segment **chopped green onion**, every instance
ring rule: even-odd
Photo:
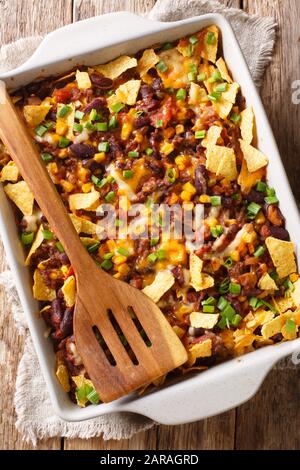
[[[198,40],[199,39],[195,36],[191,36],[189,39],[189,42],[193,45],[197,44]]]
[[[132,170],[124,170],[123,173],[124,178],[129,179],[131,179],[133,177],[134,173],[134,171]]]
[[[114,128],[118,127],[118,123],[117,118],[116,116],[112,116],[109,120],[109,121],[108,125],[109,129],[116,129]]]
[[[225,298],[221,296],[219,299],[217,306],[219,310],[223,311],[228,304],[229,303]]]
[[[31,245],[33,241],[34,237],[34,232],[23,232],[21,235],[21,240],[23,244],[23,245],[28,246],[26,245]]]
[[[253,254],[255,258],[256,256],[257,258],[263,255],[265,251],[265,247],[261,246],[259,246],[254,252]]]
[[[222,294],[226,294],[229,290],[230,283],[230,279],[229,278],[225,278],[221,283],[219,287],[219,292]]]
[[[219,71],[215,71],[212,76],[207,79],[208,83],[214,83],[221,80],[222,78],[221,73]]]
[[[63,118],[65,116],[70,112],[72,108],[70,106],[66,105],[62,106],[58,113],[57,112],[57,116],[60,118]]]
[[[288,333],[292,334],[296,332],[296,325],[295,321],[291,319],[287,319],[285,324],[286,330]]]
[[[220,100],[221,96],[221,94],[216,92],[213,92],[207,95],[208,99],[214,102],[216,102]]]
[[[261,206],[259,204],[252,202],[247,207],[247,214],[248,218],[253,219],[255,218],[261,209]]]
[[[148,148],[145,150],[145,152],[148,156],[152,155],[154,151],[152,150],[154,149]]]
[[[106,270],[106,271],[110,270],[113,266],[113,264],[109,259],[105,259],[100,265],[102,269]]]
[[[241,315],[237,314],[236,314],[231,321],[232,326],[237,327],[242,319]]]
[[[271,188],[267,187],[266,190],[267,196],[276,196],[276,192],[274,188]]]
[[[197,75],[197,80],[198,82],[202,82],[206,80],[206,78],[207,78],[205,73],[204,72]]]
[[[112,111],[117,114],[118,113],[126,106],[121,102],[119,102],[115,103],[115,104],[111,106]]]
[[[266,192],[267,187],[266,183],[265,183],[261,181],[259,181],[256,186],[256,190],[260,192],[264,192],[262,193]]]
[[[215,305],[216,301],[216,299],[215,298],[210,296],[211,297],[209,297],[201,302],[201,304],[202,306],[207,305]]]
[[[106,94],[108,97],[113,95],[114,94],[114,90],[108,90],[106,93]]]
[[[129,252],[126,248],[122,247],[119,247],[117,250],[117,252],[123,256],[127,257],[129,256]]]
[[[206,130],[198,130],[200,131],[196,131],[195,134],[195,138],[198,139],[204,139],[204,138],[206,135]]]
[[[91,180],[95,185],[99,186],[101,181],[97,176],[93,175],[91,176]]]
[[[163,120],[162,119],[158,119],[156,122],[156,127],[158,128],[163,126]]]
[[[216,41],[215,33],[210,31],[207,33],[206,40],[206,44],[210,45],[214,45]]]
[[[255,297],[251,297],[249,301],[250,306],[252,307],[254,311],[256,310],[263,305],[263,304],[262,300]]]
[[[147,260],[151,263],[153,263],[157,260],[157,256],[156,253],[152,253],[147,256]]]
[[[108,129],[108,124],[105,122],[98,122],[100,123],[96,123],[96,130],[99,131],[107,131]]]
[[[229,256],[224,262],[224,267],[225,265],[228,269],[229,268],[233,265],[233,261],[231,257]]]
[[[192,82],[196,80],[196,73],[193,72],[189,72],[187,76],[189,82]]]
[[[174,183],[176,180],[176,172],[174,168],[168,168],[166,172],[166,177],[167,177],[169,182],[172,183]]]
[[[241,115],[236,113],[233,113],[230,118],[231,121],[235,124],[237,124],[241,119]]]
[[[112,258],[114,255],[115,254],[110,252],[105,254],[104,254],[103,258],[105,259],[103,260],[108,260]]]
[[[232,283],[232,281],[229,285],[229,292],[234,295],[237,295],[241,293],[241,285],[237,283]]]
[[[227,325],[227,320],[225,316],[222,316],[220,321],[217,323],[217,327],[221,329],[225,329]]]
[[[62,246],[61,242],[57,241],[55,245],[59,252],[60,251],[62,253],[65,251],[63,245]]]
[[[53,233],[49,230],[44,230],[42,231],[43,237],[46,240],[52,240],[53,238]]]
[[[269,308],[274,314],[278,313],[277,309],[272,305],[268,302],[264,300],[260,300],[259,302],[260,304],[259,306],[263,305]]]
[[[151,247],[156,246],[159,242],[159,237],[155,237],[157,238],[152,238],[150,241],[150,245]]]
[[[88,394],[92,392],[94,389],[90,385],[86,384],[85,384],[78,388],[76,390],[76,396],[78,401],[84,400],[86,399]]]
[[[215,226],[210,228],[211,234],[214,238],[216,238],[220,236],[220,234],[221,236],[224,230],[222,226],[221,225],[217,225]]]
[[[161,261],[166,259],[167,258],[166,253],[166,251],[162,249],[158,249],[160,250],[157,250],[156,255],[157,253],[157,259]]]
[[[227,319],[231,322],[236,314],[236,312],[234,308],[232,307],[230,303],[228,303],[222,312],[223,315],[227,317]]]
[[[48,130],[52,128],[54,123],[50,121],[46,122],[45,121],[44,125]]]
[[[270,205],[272,204],[276,204],[280,201],[279,200],[276,195],[274,196],[269,196],[264,199],[266,203]]]
[[[105,141],[106,142],[101,142],[98,144],[98,148],[99,152],[108,152],[110,147],[109,144],[109,142]]]
[[[186,89],[182,88],[181,88],[177,91],[176,95],[176,99],[179,100],[185,100],[186,96]]]
[[[83,129],[83,125],[76,123],[74,123],[73,127],[73,131],[76,132],[77,132],[81,133]]]
[[[87,123],[86,121],[85,128],[92,131],[94,131],[96,128],[94,124],[93,124],[89,121]]]
[[[89,117],[91,121],[96,120],[97,116],[98,116],[97,111],[97,110],[93,108],[90,113],[89,116]]]
[[[172,43],[168,42],[166,43],[162,46],[163,51],[164,50],[168,50],[173,48],[173,47]]]
[[[197,72],[197,68],[196,64],[192,63],[190,64],[189,65],[189,71],[196,74]]]
[[[44,162],[49,162],[53,160],[53,155],[52,155],[49,153],[43,153],[42,152],[41,157]]]
[[[128,157],[133,158],[138,158],[139,156],[139,152],[137,151],[129,151],[128,153]]]
[[[186,52],[188,57],[191,57],[193,54],[194,50],[194,46],[191,44],[190,43],[187,47],[187,52]]]
[[[75,111],[75,115],[74,115],[76,119],[80,120],[83,119],[84,115],[84,112],[77,110]]]
[[[159,71],[163,73],[167,71],[168,70],[168,66],[167,65],[164,61],[160,61],[156,66]]]
[[[87,251],[90,253],[93,253],[98,250],[100,244],[101,243],[98,242],[94,243],[91,245],[87,247]]]
[[[86,398],[93,404],[98,404],[100,400],[99,396],[95,389],[94,389],[89,393],[87,394]]]
[[[221,204],[221,196],[211,196],[210,199],[211,205],[214,206],[220,206]]]
[[[110,191],[105,197],[106,202],[111,202],[115,199],[115,195],[114,191]]]
[[[66,148],[71,142],[72,141],[67,138],[63,136],[61,136],[59,140],[59,147],[62,148]]]
[[[37,135],[41,137],[47,132],[48,128],[44,125],[40,125],[35,128],[35,132]]]
[[[214,313],[215,309],[216,308],[212,305],[204,305],[203,308],[203,313]]]
[[[221,92],[221,93],[226,91],[228,86],[227,83],[220,83],[222,84],[218,84],[215,88],[216,93],[217,92]]]

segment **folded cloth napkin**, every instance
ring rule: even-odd
[[[19,333],[26,336],[24,353],[19,365],[16,382],[15,405],[17,417],[16,426],[25,440],[36,444],[38,439],[44,439],[57,436],[71,438],[88,438],[102,435],[103,439],[120,439],[129,438],[136,433],[149,428],[155,424],[149,419],[138,415],[127,413],[117,413],[104,416],[83,422],[71,423],[63,421],[55,415],[29,334],[21,306],[14,287],[14,281],[10,271],[6,271],[0,275],[0,281],[5,287],[8,302],[10,303]],[[261,18],[255,15],[249,15],[237,9],[226,8],[215,0],[158,0],[149,15],[149,19],[164,21],[173,21],[197,15],[214,12],[222,13],[231,23],[240,43],[253,77],[257,86],[261,84],[263,73],[271,59],[276,35],[276,24],[273,18]],[[0,73],[14,68],[26,60],[34,51],[42,40],[41,36],[20,39],[13,43],[2,46],[0,50]]]

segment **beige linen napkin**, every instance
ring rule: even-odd
[[[16,426],[26,440],[36,444],[38,439],[43,439],[57,436],[72,438],[88,438],[102,435],[103,439],[117,439],[130,438],[133,434],[149,428],[154,425],[152,421],[142,416],[126,413],[116,413],[89,420],[84,422],[72,423],[65,422],[56,416],[53,410],[35,352],[28,332],[25,318],[14,286],[14,281],[9,270],[0,275],[0,283],[5,286],[7,299],[11,306],[19,333],[26,336],[24,353],[19,365],[16,383],[15,404],[17,417]],[[224,14],[230,21],[241,45],[255,82],[259,86],[265,69],[271,59],[276,33],[276,24],[273,18],[260,18],[256,16],[250,16],[237,9],[225,8],[216,1],[212,0],[158,0],[154,8],[149,14],[149,18],[163,21],[172,21],[209,12],[218,12]],[[23,38],[13,43],[2,46],[0,50],[0,73],[14,68],[26,60],[33,52],[42,40],[40,36]]]

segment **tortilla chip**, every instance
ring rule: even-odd
[[[68,371],[66,366],[62,364],[60,364],[57,368],[56,372],[56,376],[64,391],[67,393],[70,391],[70,387],[69,376]]]
[[[142,291],[145,294],[150,298],[156,303],[160,300],[160,299],[173,285],[175,281],[173,274],[170,271],[167,270],[158,272],[153,282],[149,285],[145,287]]]
[[[190,284],[197,292],[208,288],[214,286],[214,278],[207,274],[202,272],[203,262],[193,251],[190,255]]]
[[[4,190],[7,196],[11,199],[24,215],[28,216],[32,215],[33,211],[34,199],[33,195],[25,181],[21,181],[13,184],[10,183],[5,186]]]
[[[32,256],[36,251],[42,243],[44,239],[43,232],[44,229],[42,224],[41,224],[38,230],[33,243],[32,244],[29,252],[25,261],[25,265],[28,266],[30,265],[31,258]]]
[[[223,158],[228,158],[228,160],[231,160],[233,154],[234,157],[234,150],[230,148],[225,147],[216,145],[212,145],[207,148],[206,155],[206,169],[214,173],[217,173],[220,164]]]
[[[291,296],[296,307],[300,306],[300,279],[299,277],[297,281],[293,283],[294,289],[295,290],[291,292]]]
[[[257,183],[259,181],[261,181],[265,173],[265,168],[262,168],[254,172],[250,173],[247,166],[246,160],[242,161],[241,171],[238,178],[238,184],[239,184],[241,188],[241,192],[244,194],[248,194],[251,190]]]
[[[208,129],[208,130],[205,138],[201,141],[201,145],[206,148],[207,148],[210,146],[216,145],[219,138],[220,138],[222,130],[222,127],[214,125]]]
[[[215,102],[213,102],[213,105],[215,109],[217,114],[219,115],[221,119],[226,119],[230,112],[231,112],[233,105],[230,101],[226,100],[222,97],[221,98],[219,101]]]
[[[2,168],[0,180],[2,182],[7,181],[14,182],[18,182],[19,172],[17,165],[12,161],[10,161]]]
[[[254,117],[253,108],[249,107],[247,108],[241,112],[241,117],[240,126],[241,134],[243,141],[247,143],[247,144],[251,144],[253,140],[254,128]]]
[[[190,315],[190,323],[192,327],[199,328],[212,329],[217,323],[219,318],[219,314],[212,314],[197,312],[192,312]]]
[[[107,98],[107,103],[109,108],[112,113],[113,111],[112,106],[119,102],[130,105],[135,105],[137,97],[141,84],[141,80],[130,80],[119,86],[115,93],[111,96]]]
[[[266,237],[265,243],[268,249],[270,255],[279,277],[283,278],[293,273],[297,270],[295,259],[294,250],[294,244],[291,242],[280,240],[273,237]]]
[[[233,81],[229,74],[226,64],[223,58],[220,57],[216,62],[216,65],[223,79],[224,80],[229,83],[232,83]]]
[[[86,193],[81,193],[71,194],[69,197],[69,202],[70,210],[73,211],[83,209],[89,211],[97,210],[96,209],[98,205],[99,201],[100,194],[96,191],[92,191],[94,192]]]
[[[147,73],[149,69],[153,68],[159,61],[159,56],[155,53],[154,49],[147,49],[145,50],[144,50],[143,54],[139,61],[138,60],[137,70],[141,77],[142,77]]]
[[[55,299],[56,295],[56,294],[55,290],[48,287],[45,283],[41,275],[40,270],[36,269],[33,276],[34,283],[33,288],[33,296],[36,300],[43,301],[51,301]]]
[[[234,83],[228,85],[226,91],[222,93],[222,98],[227,101],[228,101],[233,104],[234,104],[236,100],[236,96],[240,87],[238,83],[234,82]]]
[[[77,233],[81,233],[82,223],[82,218],[79,217],[74,214],[69,214],[70,217]]]
[[[260,308],[255,312],[251,312],[245,317],[243,321],[245,322],[247,328],[252,330],[253,331],[259,326],[261,326],[270,321],[274,318],[274,313],[270,310],[265,310],[264,308]]]
[[[276,309],[281,313],[283,313],[290,309],[294,307],[294,301],[292,297],[292,296],[288,297],[273,297],[273,304]]]
[[[192,82],[190,86],[188,103],[193,106],[199,105],[201,103],[208,101],[207,94],[204,88]]]
[[[67,278],[62,287],[61,290],[63,294],[65,301],[67,307],[72,307],[75,305],[76,295],[76,286],[75,277],[76,276],[72,275]]]
[[[223,156],[219,164],[216,174],[218,176],[222,176],[225,178],[229,181],[233,181],[237,179],[238,175],[236,164],[236,159],[235,154],[233,149],[229,149],[227,150],[231,150],[231,152],[227,152],[227,154]]]
[[[281,333],[282,333],[284,339],[289,340],[289,341],[297,338],[298,334],[298,329],[299,329],[297,325],[295,325],[295,327],[294,331],[288,331],[286,327],[286,324],[284,324],[281,329]]]
[[[197,358],[210,357],[212,353],[212,341],[210,338],[199,343],[197,343],[191,346],[191,347],[188,351],[188,357],[187,366],[191,366],[195,364]]]
[[[210,61],[211,62],[215,63],[216,61],[217,54],[218,48],[218,42],[219,32],[218,28],[214,25],[210,26],[206,28],[207,33],[206,33],[203,46],[204,46],[200,53],[201,57]],[[214,33],[214,35],[215,39],[213,44],[207,44],[207,36],[209,32]]]
[[[42,105],[28,105],[24,106],[23,111],[25,119],[27,122],[31,127],[35,127],[39,125],[46,117],[51,108],[51,105],[46,105],[40,104]]]
[[[87,385],[93,388],[94,390],[94,386],[91,380],[85,378],[84,375],[79,375],[77,376],[72,376],[72,379],[76,385],[76,386],[78,389],[84,386],[85,385]],[[77,402],[77,404],[81,407],[85,407],[86,403],[88,403],[88,399],[85,398],[81,400],[78,400],[77,395],[78,394],[75,394]]]
[[[264,273],[262,277],[259,280],[258,284],[258,288],[262,290],[278,290],[278,288],[274,280],[268,273]]]
[[[77,84],[79,89],[82,90],[88,89],[92,87],[92,84],[88,73],[86,72],[82,72],[78,70],[76,72],[76,78]]]
[[[62,117],[57,117],[56,124],[56,133],[60,135],[65,135],[68,139],[72,140],[74,137],[73,129],[75,118],[75,103],[71,103],[67,105],[71,108],[69,112],[65,115]],[[63,107],[67,106],[63,103],[58,103],[57,106],[57,114]]]
[[[268,339],[277,334],[281,332],[281,330],[286,320],[286,314],[283,314],[276,317],[262,326],[261,333],[264,339]]]
[[[244,157],[246,161],[249,172],[254,172],[264,167],[268,164],[268,158],[261,152],[257,149],[241,139],[239,139],[240,144]]]
[[[124,55],[106,64],[92,67],[97,71],[103,74],[104,76],[113,80],[118,77],[127,70],[137,66],[137,59]]]

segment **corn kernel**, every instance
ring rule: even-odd
[[[54,134],[53,133],[52,138],[53,143],[58,143],[60,139],[60,136],[58,134]]]
[[[199,202],[202,203],[210,203],[210,199],[211,200],[209,195],[201,195],[199,198]]]
[[[176,134],[180,134],[184,132],[184,126],[181,124],[177,124],[175,128]]]
[[[129,268],[128,264],[124,263],[122,264],[118,267],[118,272],[122,275],[127,275],[130,270],[130,266]]]
[[[141,132],[137,131],[135,137],[135,141],[139,143],[142,143],[144,138],[143,134]]]
[[[55,280],[59,277],[58,276],[56,272],[55,271],[51,271],[49,275],[50,279]]]
[[[114,274],[113,277],[117,279],[120,279],[121,277],[121,273],[118,272]]]
[[[82,167],[78,170],[78,175],[79,179],[83,182],[86,182],[87,178],[88,180],[89,171],[86,169]]]
[[[291,273],[289,277],[291,282],[295,282],[297,281],[299,277],[298,274],[294,273],[292,275]]]
[[[64,180],[62,180],[61,179],[60,184],[64,190],[64,191],[69,193],[70,192],[74,189],[74,185],[68,181]]]
[[[47,165],[47,170],[48,168],[49,173],[56,174],[58,172],[58,168],[56,162],[52,162]]]
[[[114,252],[116,248],[116,244],[115,241],[110,239],[110,240],[107,241],[106,244],[110,253]]]
[[[218,224],[218,220],[216,218],[210,217],[212,218],[207,219],[207,224],[209,227],[213,227],[217,225]]]
[[[117,266],[118,266],[126,262],[127,260],[126,256],[120,255],[116,255],[112,257],[112,262]]]
[[[240,255],[238,251],[236,250],[235,250],[231,253],[230,257],[231,255],[232,260],[237,262],[238,261],[240,260]]]
[[[175,162],[178,167],[179,170],[183,170],[187,167],[189,166],[190,160],[188,156],[183,155],[179,155],[175,158]]]
[[[174,149],[174,145],[173,144],[168,142],[164,142],[161,146],[160,148],[161,152],[165,154],[165,155],[169,155]]]
[[[253,231],[249,232],[244,233],[242,238],[245,243],[251,244],[255,241],[256,237],[256,233]]]
[[[82,185],[82,189],[83,193],[89,193],[91,190],[93,186],[93,184],[91,183],[86,183]]]
[[[61,268],[61,270],[64,276],[66,276],[69,270],[68,266],[64,265],[62,265]]]
[[[126,122],[122,125],[121,136],[122,140],[127,140],[129,137],[133,129],[132,123],[128,122]]]
[[[93,158],[97,163],[101,163],[105,160],[106,156],[105,152],[98,152],[100,153],[96,153]]]
[[[183,190],[188,192],[192,194],[192,195],[196,194],[196,188],[189,182],[188,182],[183,185]]]
[[[65,122],[58,120],[56,124],[56,133],[61,136],[65,135],[68,130],[68,126]]]
[[[189,202],[191,200],[192,194],[190,192],[186,191],[182,191],[180,195],[181,199],[184,201]]]
[[[68,150],[66,149],[61,149],[59,152],[58,156],[60,157],[58,158],[66,158],[68,155]]]

